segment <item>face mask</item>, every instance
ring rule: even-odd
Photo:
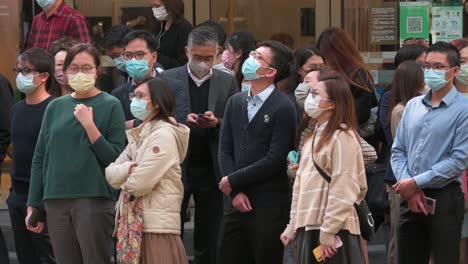
[[[222,58],[222,62],[225,67],[231,70],[232,70],[233,65],[236,60],[237,60],[233,54],[227,49],[223,51]]]
[[[159,21],[162,21],[167,20],[168,16],[168,14],[164,6],[160,6],[162,7],[153,7],[152,9],[154,17]]]
[[[424,70],[424,76],[426,85],[432,90],[435,91],[439,90],[445,86],[450,80],[445,80],[445,73],[448,71],[428,69]]]
[[[304,102],[306,99],[309,93],[309,85],[305,83],[300,83],[297,87],[295,91],[295,95],[296,101],[300,106],[304,107]]]
[[[72,74],[68,75],[68,83],[73,90],[80,94],[85,94],[93,88],[95,84],[95,75],[94,73],[86,74],[80,72],[76,74]]]
[[[257,72],[258,69],[262,67],[260,63],[252,57],[248,57],[250,58],[246,59],[242,67],[242,75],[243,73],[245,79],[250,81],[253,80],[255,80],[263,77],[265,76],[258,76],[256,72]]]
[[[247,91],[251,88],[251,84],[249,83],[243,83],[242,82],[241,87],[242,92]]]
[[[319,117],[322,113],[322,112],[326,110],[319,107],[319,104],[321,100],[321,97],[318,95],[316,95],[314,99],[312,96],[313,95],[309,93],[304,103],[304,109],[305,111],[310,117],[315,119],[315,118]]]
[[[456,78],[456,80],[462,84],[463,85],[468,85],[468,64],[464,64],[460,66],[462,67],[461,68]]]
[[[55,0],[36,0],[36,1],[41,8],[43,9],[47,9],[49,8],[54,4]]]
[[[137,98],[133,98],[130,105],[130,110],[133,116],[138,119],[143,121],[151,114],[152,110],[148,110],[146,109],[148,101],[142,99],[138,100]]]
[[[17,76],[16,80],[17,88],[23,93],[28,94],[36,89],[40,84],[34,84],[34,75],[24,75],[20,73]]]
[[[134,79],[138,80],[142,79],[147,76],[150,70],[149,67],[149,61],[145,59],[139,60],[137,60],[133,58],[132,60],[126,62],[125,65],[126,70],[130,76]]]
[[[55,72],[54,76],[57,82],[61,85],[68,85],[68,79],[66,74],[64,74],[63,70],[55,70]]]
[[[123,57],[124,56],[119,56],[121,57],[118,57],[114,59],[113,60],[114,63],[117,69],[123,72],[126,72],[126,62]]]
[[[205,77],[205,76],[211,69],[213,65],[212,63],[209,64],[205,62],[196,62],[192,59],[189,60],[189,64],[190,70],[197,76],[195,77],[201,78]]]

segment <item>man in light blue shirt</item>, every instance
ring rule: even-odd
[[[460,56],[457,50],[453,45],[443,42],[438,42],[427,50],[427,56],[423,67],[426,85],[432,89],[428,94],[414,98],[406,105],[402,120],[399,125],[392,149],[391,165],[398,182],[394,186],[405,201],[401,205],[401,215],[398,240],[399,264],[412,263],[410,264],[427,263],[432,254],[436,263],[458,263],[462,221],[464,212],[464,200],[460,185],[462,175],[468,164],[468,100],[453,87],[453,81],[460,69]],[[434,213],[426,206],[425,196],[436,200]]]

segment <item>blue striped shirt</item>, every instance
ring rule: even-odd
[[[453,87],[436,107],[431,105],[431,92],[412,99],[407,104],[392,147],[391,164],[397,181],[413,177],[418,188],[441,188],[454,181],[461,182],[461,177],[468,164],[468,100]]]

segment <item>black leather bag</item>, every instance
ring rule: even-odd
[[[373,241],[375,234],[374,228],[375,226],[375,222],[373,218],[372,214],[365,200],[358,204],[355,202],[354,207],[358,216],[359,220],[361,236],[368,241]],[[312,150],[312,158],[315,166],[317,170],[324,179],[329,183],[332,181],[331,177],[326,174],[317,164],[313,156],[313,148]],[[315,140],[315,134],[311,145],[314,146]]]

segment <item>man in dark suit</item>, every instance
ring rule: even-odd
[[[235,79],[232,75],[213,69],[218,47],[217,35],[208,27],[197,27],[192,30],[189,36],[186,51],[189,62],[183,66],[165,71],[162,75],[183,81],[185,89],[189,95],[189,110],[186,116],[186,123],[191,128],[188,154],[183,166],[183,179],[185,191],[181,214],[183,220],[188,204],[189,199],[192,193],[195,201],[195,232],[194,237],[195,263],[201,263],[205,264],[216,263],[216,249],[219,225],[221,220],[223,203],[222,193],[218,190],[217,185],[220,179],[220,175],[217,157],[218,149],[218,139],[219,129],[222,123],[225,106],[229,98],[236,92],[237,86]]]
[[[126,128],[129,129],[138,126],[142,121],[135,118],[130,111],[130,105],[131,101],[128,95],[133,92],[139,84],[143,82],[146,78],[155,77],[161,77],[162,69],[154,66],[157,64],[157,53],[158,41],[151,33],[141,30],[130,31],[125,37],[124,42],[124,51],[123,56],[125,60],[125,68],[131,79],[127,82],[112,91],[112,95],[119,99],[122,105],[124,111],[126,123]],[[185,123],[188,110],[189,96],[185,90],[182,81],[171,78],[164,78],[169,82],[176,96],[176,113],[175,117],[178,122]]]
[[[293,148],[297,116],[294,103],[276,88],[275,83],[288,76],[288,65],[292,58],[292,50],[277,41],[265,41],[245,62],[241,70],[245,79],[251,82],[251,88],[247,91],[237,94],[230,99],[226,107],[223,124],[220,135],[219,162],[223,177],[219,184],[219,188],[232,199],[229,208],[225,208],[220,234],[219,263],[228,264],[233,263],[282,263],[283,247],[279,238],[289,219],[290,200],[288,180],[286,172],[286,160],[288,152]]]
[[[0,180],[1,178],[2,164],[4,159],[6,156],[7,149],[10,144],[10,110],[13,104],[13,96],[11,86],[7,79],[2,75],[0,75]],[[6,247],[6,243],[3,236],[1,229],[0,230],[0,263],[9,263],[8,251]]]

